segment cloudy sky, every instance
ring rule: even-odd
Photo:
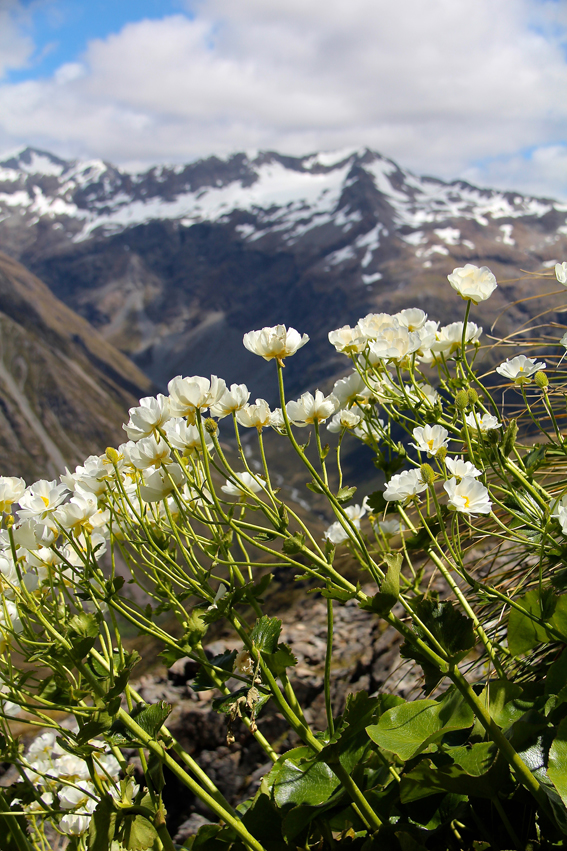
[[[187,161],[212,154],[265,148],[295,155],[354,146],[370,146],[414,171],[567,199],[567,0],[0,0],[0,152],[29,143],[68,157],[101,157],[120,164]]]

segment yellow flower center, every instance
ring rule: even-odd
[[[49,499],[43,496],[41,498],[43,502],[46,507],[49,507]]]
[[[464,503],[464,508],[469,508],[470,506],[470,500],[467,496],[463,497]]]

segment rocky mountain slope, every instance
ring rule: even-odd
[[[143,393],[151,390],[150,382],[127,357],[118,351],[85,321],[55,297],[48,287],[7,255],[0,254],[0,475],[19,475],[31,480],[46,475],[60,475],[65,466],[82,462],[87,456],[123,439],[122,425],[126,409]]]
[[[68,161],[28,148],[0,162],[0,247],[42,277],[57,296],[96,326],[104,338],[126,353],[161,388],[174,374],[216,372],[230,381],[247,381],[257,395],[274,395],[270,366],[242,349],[242,333],[257,326],[284,322],[310,334],[313,342],[289,363],[288,380],[295,391],[342,372],[346,363],[329,346],[325,333],[372,310],[392,310],[411,305],[424,306],[432,317],[450,321],[461,317],[460,300],[447,297],[446,273],[467,262],[489,265],[500,280],[517,279],[521,269],[549,271],[555,262],[567,257],[567,204],[414,175],[378,154],[365,149],[295,158],[272,153],[237,154],[227,159],[210,158],[184,166],[157,166],[136,173],[99,161]],[[485,321],[508,302],[534,293],[534,284],[505,283],[480,314]],[[527,308],[520,306],[509,312],[503,331],[526,319]],[[544,310],[550,303],[544,300],[536,308]]]

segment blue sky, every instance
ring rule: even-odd
[[[158,20],[169,14],[186,13],[186,9],[181,0],[91,0],[87,3],[80,0],[30,0],[21,3],[21,29],[33,39],[35,49],[24,67],[8,70],[5,81],[13,83],[52,75],[60,65],[73,61],[83,53],[91,39],[102,39],[121,30],[125,24],[145,19]]]
[[[254,149],[273,149],[292,154],[368,146],[421,173],[567,199],[567,0],[351,0],[46,0],[0,0],[0,152],[31,144],[68,158],[102,158],[121,165],[140,166],[157,162],[186,162],[205,156]]]

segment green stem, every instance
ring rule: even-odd
[[[331,737],[334,733],[334,722],[331,698],[331,667],[333,647],[333,599],[327,598],[327,635],[325,665],[324,683],[325,703],[328,728]]]
[[[5,813],[9,813],[9,807],[5,797],[4,793],[0,791],[0,818],[4,825],[4,839],[6,839],[6,835],[11,833],[11,836],[15,843],[19,851],[34,851],[21,827],[16,817],[9,818]]]

